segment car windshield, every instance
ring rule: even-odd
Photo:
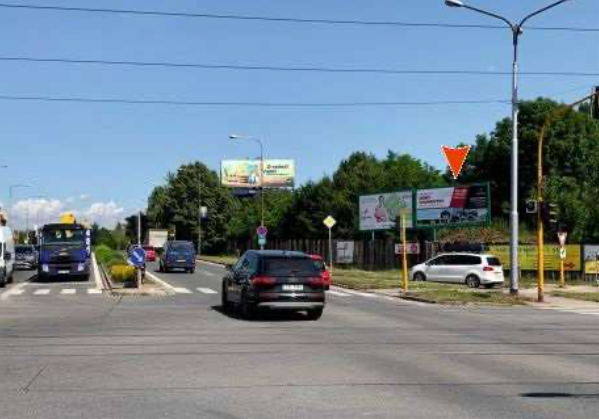
[[[47,230],[43,231],[42,236],[44,244],[78,244],[84,242],[84,234],[82,230],[64,229],[59,229],[55,230]]]
[[[319,271],[312,260],[307,258],[271,257],[263,260],[263,273],[267,275],[278,276],[311,276],[318,275]]]
[[[193,249],[192,248],[191,244],[187,243],[173,243],[169,248],[170,251],[183,252],[190,251]]]
[[[326,270],[326,266],[323,260],[318,259],[314,259],[313,262],[316,268],[320,271],[324,271]]]

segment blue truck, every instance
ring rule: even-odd
[[[66,278],[88,280],[90,275],[91,255],[91,241],[90,230],[81,224],[73,223],[46,224],[40,231],[39,254],[38,279]]]

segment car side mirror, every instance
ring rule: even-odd
[[[231,264],[225,264],[225,269],[229,270],[227,271],[232,271],[233,269],[233,265]]]
[[[4,255],[4,260],[6,261],[10,261],[12,257],[12,254],[9,252],[5,252]]]

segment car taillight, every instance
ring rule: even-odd
[[[308,280],[309,284],[313,286],[322,286],[324,283],[324,278],[322,274],[318,277],[310,277]]]
[[[252,279],[251,280],[252,285],[257,286],[270,286],[275,284],[276,282],[275,278],[270,277],[266,276],[257,276]]]
[[[494,268],[490,266],[485,266],[484,268],[483,266],[483,271],[487,272],[492,271],[494,271]]]

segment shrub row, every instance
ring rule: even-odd
[[[126,282],[135,280],[135,268],[129,265],[128,264],[125,255],[122,251],[115,250],[105,245],[99,245],[94,250],[97,260],[106,270],[113,282]]]

